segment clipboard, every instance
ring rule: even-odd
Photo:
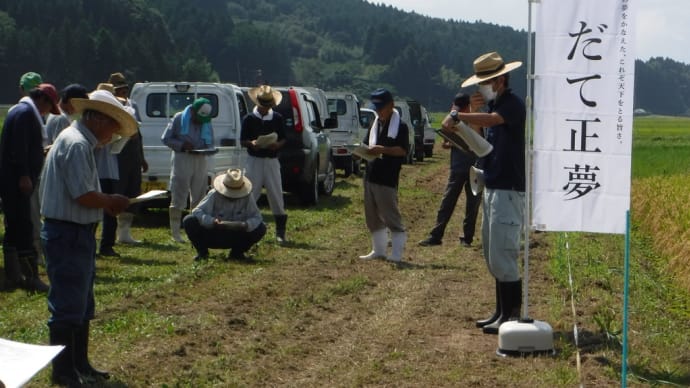
[[[215,148],[204,149],[200,149],[188,150],[187,152],[191,154],[211,155],[215,154],[219,152],[218,148],[213,147]]]
[[[155,199],[166,198],[168,195],[168,191],[164,190],[151,190],[146,193],[142,194],[137,197],[129,199],[129,204],[133,204]]]
[[[354,147],[351,152],[355,155],[367,161],[373,161],[373,160],[381,158],[381,156],[379,155],[372,155],[368,153],[369,147],[365,145],[359,145],[355,147]]]

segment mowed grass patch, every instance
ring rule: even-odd
[[[457,239],[462,232],[464,200],[460,200],[440,247],[418,247],[416,242],[426,237],[433,226],[447,177],[449,152],[438,145],[433,157],[402,169],[399,202],[409,235],[402,267],[378,260],[364,261],[356,257],[372,249],[364,221],[361,177],[337,177],[335,195],[322,198],[317,207],[303,208],[293,195],[287,195],[289,245],[282,247],[275,244],[273,217],[265,204],[260,207],[269,228],[266,238],[250,252],[258,261],[251,265],[225,261],[226,250],[211,250],[211,260],[195,263],[191,246],[170,241],[166,210],[151,210],[135,218],[133,236],[145,242],[135,246],[116,245],[120,258],[98,258],[96,285],[97,315],[92,324],[91,362],[114,373],[113,386],[149,387],[264,386],[337,387],[367,386],[426,387],[499,387],[570,387],[578,385],[567,279],[556,239],[560,234],[544,233],[533,236],[531,253],[530,311],[534,318],[546,320],[553,325],[557,353],[555,357],[497,358],[497,337],[482,334],[473,322],[493,312],[493,283],[481,254],[480,223],[472,249],[462,247]],[[621,353],[617,338],[620,328],[622,237],[574,233],[570,238],[574,253],[578,316],[581,325],[584,381],[586,386],[618,386]],[[687,385],[683,356],[688,347],[684,337],[673,346],[677,336],[689,332],[681,301],[688,295],[673,288],[673,282],[655,272],[656,262],[664,262],[644,233],[638,225],[633,255],[635,259],[631,325],[631,365],[634,372],[647,378]],[[0,337],[39,343],[47,343],[45,297],[16,292],[0,292]],[[49,386],[49,367],[33,379],[29,387]],[[647,386],[642,380],[632,379],[631,386]]]

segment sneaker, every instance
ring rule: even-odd
[[[419,242],[418,245],[421,246],[435,246],[440,245],[442,244],[441,240],[438,240],[432,237],[430,237],[426,239]]]
[[[466,240],[464,237],[460,237],[459,242],[460,240],[460,244],[464,247],[471,247],[471,241]]]

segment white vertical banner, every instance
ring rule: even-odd
[[[535,56],[532,213],[532,227],[543,231],[583,231],[605,233],[626,233],[626,215],[630,202],[632,120],[634,81],[633,10],[629,0],[541,0],[537,5]]]

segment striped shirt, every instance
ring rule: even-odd
[[[94,154],[94,150],[98,142],[96,138],[89,129],[84,126],[81,121],[75,121],[59,134],[47,156],[42,175],[40,188],[41,208],[41,213],[44,217],[83,224],[96,223],[102,219],[102,209],[84,207],[77,202],[77,198],[94,191],[100,192],[100,188]]]
[[[104,179],[119,180],[119,169],[117,155],[111,152],[112,145],[110,144],[96,148],[94,152],[99,179]]]

